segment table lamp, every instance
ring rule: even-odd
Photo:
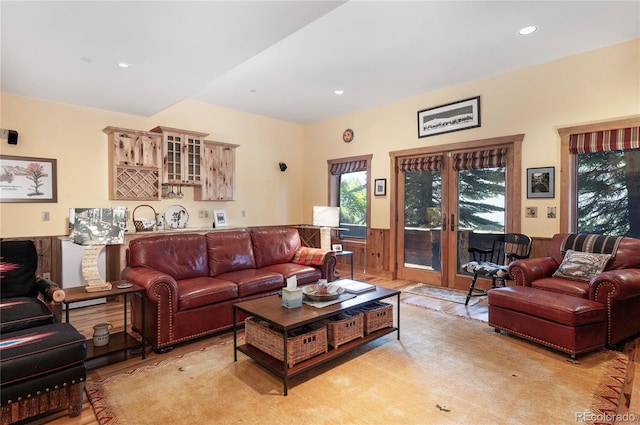
[[[84,289],[88,292],[104,291],[112,289],[112,284],[104,281],[100,275],[98,265],[98,258],[105,245],[123,244],[127,222],[128,212],[126,207],[116,207],[112,208],[79,208],[71,209],[69,218],[70,236],[74,243],[85,246],[81,264],[82,275],[87,284]]]
[[[324,250],[331,250],[331,232],[332,228],[339,228],[340,211],[340,207],[320,206],[313,206],[313,225],[320,227],[320,248]]]

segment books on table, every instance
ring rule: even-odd
[[[340,279],[331,283],[339,286],[344,288],[345,292],[354,293],[356,294],[365,292],[376,289],[376,286],[368,283],[357,281],[350,279]]]

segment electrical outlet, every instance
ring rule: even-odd
[[[204,218],[204,210],[199,210],[199,218]]]
[[[246,217],[246,210],[242,210],[241,213],[241,217]]]
[[[42,277],[45,279],[50,279],[50,273],[46,272],[42,274]]]
[[[50,219],[50,213],[48,211],[44,211],[43,213],[42,211],[42,221],[49,221]]]
[[[204,211],[205,218],[210,218],[210,211],[207,209],[205,210]]]

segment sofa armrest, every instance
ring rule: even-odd
[[[607,299],[616,300],[623,300],[628,298],[640,296],[640,269],[620,269],[605,271],[599,274],[592,279],[589,284],[589,298],[606,304]]]
[[[555,259],[551,257],[544,257],[542,258],[538,258],[522,259],[514,261],[510,264],[508,269],[509,275],[514,282],[514,286],[531,286],[532,281],[539,279],[552,276],[559,266],[559,265]]]
[[[58,284],[48,279],[42,278],[36,278],[36,286],[42,297],[42,299],[48,308],[54,316],[56,323],[62,323],[62,303],[66,297],[65,293]]]
[[[332,282],[335,278],[334,274],[337,263],[337,258],[334,251],[330,251],[325,255],[323,264],[320,266],[321,276],[322,279],[327,279],[328,282]]]
[[[63,302],[65,298],[65,294],[58,284],[48,279],[42,278],[36,279],[36,286],[46,302],[52,302],[59,303]]]
[[[165,273],[145,267],[135,267],[127,266],[121,273],[121,279],[143,286],[146,290],[146,295],[148,300],[153,303],[165,306],[172,306],[172,313],[177,312],[178,300],[178,288],[176,280],[171,276]]]

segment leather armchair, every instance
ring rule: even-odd
[[[614,257],[609,260],[602,272],[592,277],[590,281],[574,280],[552,276],[560,266],[565,255],[562,251],[562,242],[568,234],[555,234],[552,239],[549,252],[547,257],[518,260],[510,264],[509,273],[516,286],[526,286],[545,291],[570,295],[596,301],[606,306],[607,312],[607,345],[612,346],[640,332],[640,239],[626,237],[621,239]]]

